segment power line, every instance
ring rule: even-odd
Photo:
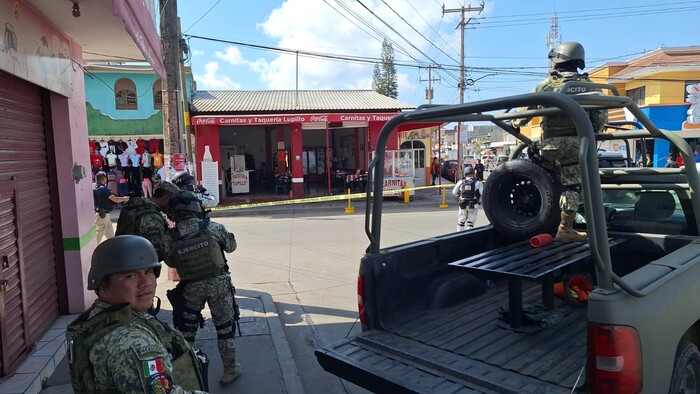
[[[201,20],[210,12],[214,9],[213,8],[221,2],[221,0],[217,0],[206,12],[191,25],[182,33],[186,33],[188,31]]]
[[[458,61],[432,43],[432,42],[420,32],[402,16],[397,12],[384,0],[382,0],[382,4],[383,3],[412,29],[423,38],[430,44],[456,63],[460,63]]]

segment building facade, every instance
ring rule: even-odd
[[[60,314],[83,312],[92,302],[95,295],[85,289],[91,254],[96,245],[89,157],[86,147],[88,136],[84,63],[123,58],[147,60],[159,74],[163,73],[160,50],[154,19],[154,3],[134,0],[83,2],[28,0],[22,1],[0,0],[0,12],[5,28],[0,55],[0,143],[0,244],[0,377],[10,375],[26,357],[38,340]]]

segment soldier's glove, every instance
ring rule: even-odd
[[[543,159],[540,153],[539,147],[535,142],[527,147],[527,150],[528,156],[533,163],[538,164],[542,163]]]

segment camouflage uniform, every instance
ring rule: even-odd
[[[235,238],[223,225],[194,217],[190,217],[176,223],[176,228],[170,231],[166,237],[166,249],[165,264],[176,268],[184,286],[185,309],[184,316],[184,326],[180,329],[187,340],[193,345],[198,327],[198,315],[191,312],[201,312],[207,302],[209,306],[214,324],[217,330],[218,346],[224,367],[233,367],[236,362],[236,351],[233,327],[234,310],[231,280],[227,265],[221,269],[219,274],[205,278],[190,279],[181,272],[175,261],[173,243],[180,237],[186,237],[196,234],[201,231],[202,222],[206,222],[206,229],[208,233],[218,244],[221,250],[227,253],[233,252],[237,246]]]
[[[540,150],[542,156],[546,161],[543,165],[558,175],[565,190],[561,195],[560,208],[570,214],[575,214],[578,210],[580,199],[578,189],[581,183],[580,169],[578,163],[578,158],[580,145],[579,138],[571,120],[564,114],[555,116],[546,116],[541,119],[542,139]],[[581,74],[569,71],[554,71],[535,88],[535,92],[540,91],[556,91],[566,82],[575,80],[589,82],[588,73]],[[595,133],[601,132],[607,120],[607,110],[587,111]]]
[[[201,387],[201,377],[192,373],[192,364],[181,370],[173,366],[173,356],[169,350],[178,347],[185,352],[193,352],[180,334],[159,321],[147,312],[135,312],[128,309],[127,313],[133,314],[133,323],[108,326],[105,322],[107,332],[88,349],[87,360],[74,361],[70,368],[81,371],[71,370],[72,374],[85,373],[85,368],[91,368],[92,382],[88,382],[95,387],[76,386],[77,381],[73,381],[75,392],[112,392],[145,393],[163,392],[178,393],[204,393],[196,390],[190,391],[182,387],[197,388]],[[89,324],[109,312],[116,311],[113,306],[98,300],[87,314],[87,319],[82,321],[80,317],[69,326],[69,334],[79,324]],[[174,340],[170,343],[165,343],[162,336],[155,334],[159,330],[169,332]],[[183,356],[178,358],[178,364],[183,360],[193,361],[191,357]],[[178,376],[177,371],[185,371],[190,372]],[[100,330],[89,330],[89,335]],[[157,327],[156,331],[147,327]]]
[[[139,235],[149,240],[153,245],[161,261],[163,260],[164,252],[164,238],[168,227],[160,208],[154,202],[142,197],[138,197],[130,200],[120,214],[117,226],[116,235],[130,234]],[[135,209],[135,215],[128,215],[127,210]]]

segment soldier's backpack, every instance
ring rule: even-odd
[[[115,235],[127,235],[125,234],[139,235],[144,236],[140,232],[140,227],[141,219],[147,215],[156,215],[162,219],[162,213],[150,202],[145,201],[141,204],[128,205],[122,209],[119,217],[116,230]]]

